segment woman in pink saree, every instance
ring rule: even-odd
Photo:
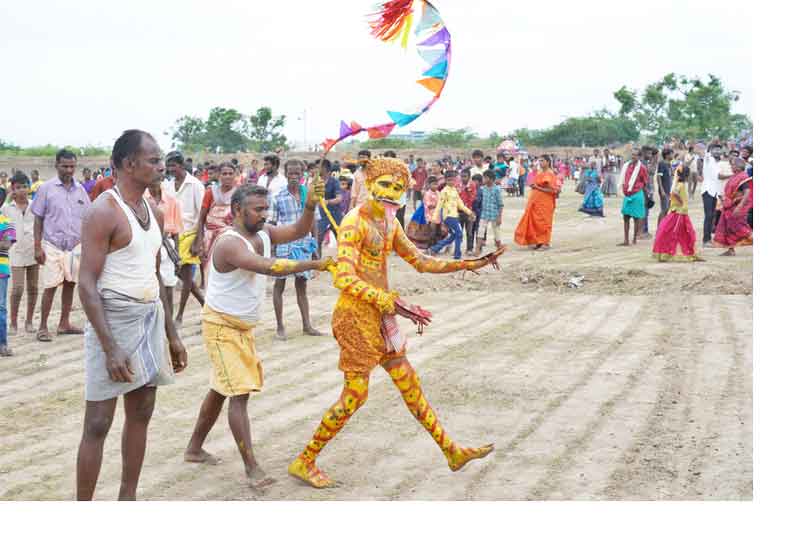
[[[721,256],[735,256],[735,246],[753,245],[753,231],[747,220],[748,212],[753,204],[753,192],[752,179],[745,171],[745,162],[740,158],[735,158],[732,163],[732,167],[734,174],[727,182],[724,189],[722,212],[715,231],[714,244],[729,248]]]

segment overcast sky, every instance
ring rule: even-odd
[[[431,94],[415,84],[422,66],[412,48],[406,53],[370,38],[365,16],[372,9],[373,0],[271,0],[267,1],[97,0],[48,1],[26,0],[0,2],[0,55],[3,77],[0,93],[0,139],[26,146],[39,144],[110,145],[123,129],[137,127],[154,133],[166,149],[171,141],[162,134],[182,115],[205,116],[212,106],[232,107],[248,115],[264,105],[287,117],[286,133],[291,142],[303,144],[305,124],[309,144],[337,134],[340,118],[366,124],[387,122],[386,109],[408,110]],[[468,127],[484,135],[523,127],[546,128],[569,116],[584,115],[604,106],[617,109],[612,93],[623,85],[639,89],[670,72],[704,77],[711,72],[742,95],[734,110],[752,115],[751,34],[746,5],[733,0],[689,2],[596,1],[434,0],[452,35],[452,61],[448,83],[439,102],[425,115],[402,131]]]

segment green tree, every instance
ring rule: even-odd
[[[388,138],[372,139],[368,139],[362,143],[361,147],[365,149],[403,149],[411,147],[412,143],[408,140],[386,137]]]
[[[435,130],[426,138],[426,143],[434,146],[453,147],[464,147],[476,138],[476,134],[468,128],[455,129],[457,130],[443,129]]]
[[[191,151],[193,152],[204,149],[206,145],[206,127],[205,123],[201,118],[190,116],[181,116],[176,122],[169,132],[165,132],[166,135],[171,135],[172,139],[176,142],[178,148],[184,151]]]
[[[286,147],[287,143],[287,137],[280,131],[284,128],[285,120],[285,116],[281,115],[273,117],[270,107],[260,107],[248,120],[249,127],[250,149],[259,152],[272,151],[280,147]]]
[[[739,98],[739,92],[727,90],[719,78],[710,74],[707,80],[669,73],[659,81],[650,84],[641,93],[623,86],[613,94],[620,105],[618,117],[632,121],[643,137],[658,144],[674,136],[686,139],[709,139],[717,136],[721,138],[734,137],[752,125],[748,116],[731,113],[732,106]]]
[[[606,111],[600,111],[590,116],[584,117],[572,117],[546,130],[538,131],[528,131],[519,137],[519,141],[526,145],[549,146],[604,146],[624,143],[636,140],[639,134],[633,122],[626,118],[615,117]],[[521,137],[526,138],[523,142]]]
[[[210,110],[205,126],[205,145],[212,151],[220,150],[220,152],[229,153],[243,151],[247,148],[248,121],[245,117],[235,109],[215,107]]]

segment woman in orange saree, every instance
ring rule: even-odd
[[[515,231],[514,240],[517,244],[524,246],[535,245],[535,250],[548,250],[551,237],[554,211],[556,207],[556,201],[559,191],[557,176],[551,168],[551,161],[549,155],[542,155],[541,160],[541,170],[535,177],[531,185],[532,192],[530,194],[525,211]]]

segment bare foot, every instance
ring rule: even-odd
[[[284,329],[277,329],[276,335],[276,339],[279,340],[284,341],[288,340]]]
[[[461,448],[456,445],[450,456],[448,458],[448,465],[453,472],[462,469],[469,461],[485,457],[491,453],[494,448],[494,444],[488,444],[478,448]]]
[[[314,462],[309,463],[299,456],[289,465],[288,473],[292,476],[302,481],[315,488],[322,489],[336,486],[337,484],[332,480],[322,471],[318,468]]]
[[[184,458],[185,462],[192,463],[201,463],[209,465],[216,465],[221,464],[222,460],[202,449],[198,452],[186,451],[184,454]]]
[[[266,476],[264,472],[259,466],[246,473],[249,487],[256,491],[261,491],[275,483],[275,479]]]
[[[36,328],[34,326],[32,322],[28,323],[25,323],[25,327],[24,328],[26,333],[34,333],[36,332]]]
[[[324,336],[325,334],[311,327],[307,328],[303,328],[303,333],[304,335],[315,336]]]
[[[627,242],[624,242],[617,245],[619,247],[623,246],[627,247],[631,245]]]

